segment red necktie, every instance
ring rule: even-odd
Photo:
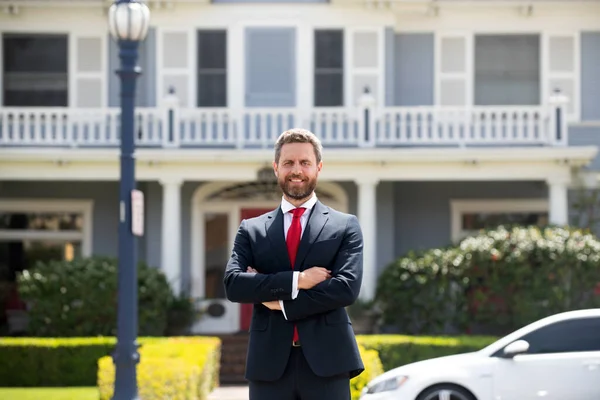
[[[296,208],[290,211],[293,215],[292,222],[290,227],[287,233],[286,241],[288,252],[289,257],[293,271],[302,231],[300,219],[306,208]],[[297,328],[294,324],[294,330],[293,341],[298,341],[299,337]]]

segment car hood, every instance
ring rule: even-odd
[[[408,376],[418,374],[423,371],[427,371],[428,374],[437,369],[446,369],[450,366],[454,369],[463,367],[467,367],[472,364],[479,362],[483,356],[480,352],[470,352],[461,354],[439,357],[411,363],[398,367],[388,371],[372,380],[369,385],[373,385],[388,379],[404,375]]]

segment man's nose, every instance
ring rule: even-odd
[[[300,174],[302,173],[302,169],[300,163],[294,163],[293,167],[292,168],[292,172],[295,174]]]

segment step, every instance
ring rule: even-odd
[[[248,344],[240,345],[223,344],[221,347],[221,353],[225,353],[229,354],[234,353],[246,352],[248,348]]]
[[[220,370],[220,375],[229,375],[233,374],[238,375],[243,375],[245,372],[245,366],[243,363],[242,365],[236,364],[224,364],[226,365],[221,365]]]
[[[244,384],[248,384],[248,381],[245,379],[244,374],[229,374],[225,375],[220,375],[219,380],[219,381],[221,385]]]
[[[244,377],[245,371],[246,357],[248,349],[248,343],[249,337],[248,333],[241,333],[237,334],[219,336],[222,343],[221,348],[220,370],[219,379],[221,384],[238,385],[243,385],[248,383]]]
[[[220,362],[221,365],[245,365],[246,361],[246,359],[245,354],[242,358],[242,356],[234,358],[232,357],[221,357]]]
[[[246,338],[242,339],[244,340],[240,339],[232,340],[231,339],[227,340],[223,339],[221,341],[222,345],[241,346],[247,345],[248,343],[248,339]]]

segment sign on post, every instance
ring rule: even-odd
[[[133,234],[137,236],[143,236],[144,230],[144,195],[142,191],[134,189],[131,193],[131,229]]]

